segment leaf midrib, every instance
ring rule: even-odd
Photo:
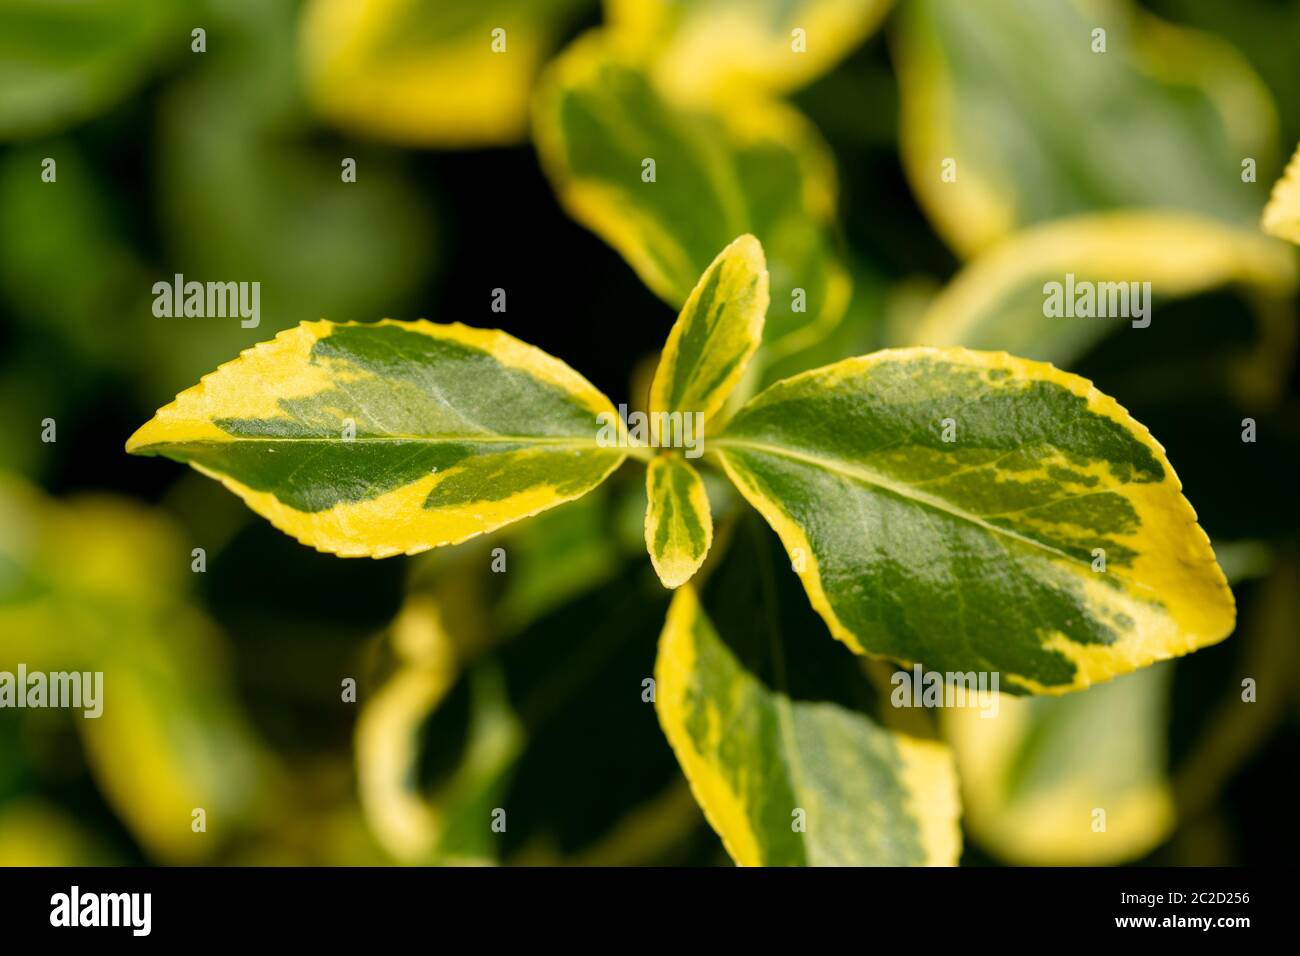
[[[492,434],[494,435],[438,436],[404,435],[356,436],[350,439],[328,436],[255,436],[231,435],[229,439],[202,438],[191,441],[158,443],[164,445],[188,445],[199,444],[222,445],[247,442],[282,443],[324,443],[355,444],[369,442],[448,444],[526,444],[576,447],[615,451],[629,449],[616,446],[606,446],[593,439],[553,436],[517,436]]]
[[[1033,549],[1053,555],[1080,567],[1091,567],[1089,562],[1035,539],[989,522],[980,516],[953,506],[944,499],[928,495],[864,467],[837,459],[831,459],[789,448],[741,439],[721,439],[712,441],[713,447],[746,449],[761,454],[774,455],[817,466],[837,474],[860,481],[901,498],[946,514]]]

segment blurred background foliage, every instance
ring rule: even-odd
[[[1293,860],[1300,784],[1300,524],[1293,471],[1300,456],[1300,386],[1295,369],[1296,250],[1257,231],[1258,214],[1300,131],[1300,0],[897,0],[339,0],[0,0],[0,668],[104,670],[109,704],[97,722],[58,711],[0,711],[0,863],[726,863],[642,694],[667,602],[642,552],[642,478],[630,467],[589,498],[481,540],[412,559],[338,560],[297,546],[196,473],[124,456],[123,439],[173,394],[248,346],[304,319],[426,318],[504,328],[572,364],[616,401],[642,402],[657,348],[702,266],[736,233],[755,231],[772,267],[773,315],[751,389],[786,374],[891,344],[953,344],[1007,349],[1075,370],[1118,399],[1164,443],[1232,581],[1240,610],[1238,634],[1221,645],[1068,698],[1004,701],[999,718],[947,712],[935,730],[953,747],[963,785],[964,863],[1233,863]],[[1083,279],[1150,279],[1157,299],[1152,326],[1043,320],[1041,284],[1070,270]],[[174,276],[262,283],[261,323],[153,316],[151,286]],[[1107,840],[1087,840],[1078,821],[1099,803],[1110,807]],[[741,509],[720,484],[710,487],[719,521]],[[640,190],[641,157],[658,158],[656,188]],[[506,834],[486,826],[496,806],[511,808]],[[1089,49],[1096,25],[1108,30],[1104,56]],[[207,833],[191,832],[193,807],[206,808]],[[1241,703],[1244,677],[1257,681],[1257,703]],[[494,288],[508,290],[507,312],[490,310]],[[1242,419],[1257,422],[1258,442],[1241,442]],[[791,54],[792,29],[805,30],[806,54]],[[342,159],[356,160],[356,183],[341,181]],[[41,181],[45,158],[57,161],[57,182]]]

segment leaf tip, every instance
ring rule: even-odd
[[[662,562],[651,552],[651,560],[655,571],[661,583],[669,590],[676,590],[690,581],[698,568],[699,564],[679,562]]]
[[[153,417],[136,429],[125,442],[124,449],[127,454],[138,455],[146,455],[151,453],[146,449],[155,442],[151,437],[157,418]]]

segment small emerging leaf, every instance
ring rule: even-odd
[[[646,546],[657,574],[667,588],[677,588],[691,578],[703,562],[712,543],[713,529],[710,507],[703,482],[695,468],[677,454],[663,454],[652,459],[647,470],[647,509],[645,523]]]
[[[372,324],[307,322],[249,350],[176,398],[130,438],[128,452],[171,457],[219,480],[280,529],[317,549],[342,555],[382,557],[456,543],[578,497],[595,487],[624,460],[623,440],[600,443],[598,417],[623,429],[609,401],[566,364],[502,332],[419,321],[407,324],[386,320]]]
[[[751,519],[741,526],[731,553],[698,595],[695,583],[676,592],[661,637],[655,672],[659,719],[696,797],[733,859],[740,865],[955,865],[959,851],[957,784],[950,752],[941,744],[890,730],[872,715],[884,703],[851,654],[831,641],[813,639],[817,623],[771,538]]]
[[[1264,231],[1272,235],[1300,244],[1300,146],[1295,152],[1282,178],[1274,185],[1270,199],[1263,212],[1262,225]]]
[[[785,379],[753,398],[710,445],[746,498],[767,518],[790,552],[814,606],[835,635],[856,651],[919,664],[938,672],[996,671],[1004,691],[1060,694],[1217,642],[1231,632],[1236,614],[1231,592],[1160,445],[1114,401],[1077,376],[1002,353],[917,348],[882,351]]]
[[[711,263],[688,298],[669,335],[651,387],[649,402],[651,412],[700,413],[706,420],[722,407],[760,343],[768,301],[768,275],[761,245],[752,235],[743,235],[731,243]]]

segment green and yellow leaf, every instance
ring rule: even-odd
[[[1166,773],[1166,733],[1171,665],[1165,664],[1130,674],[1085,693],[1058,698],[1016,699],[1004,694],[989,708],[954,708],[943,711],[945,735],[955,754],[962,791],[964,822],[976,842],[1008,863],[1033,866],[1094,866],[1124,863],[1144,856],[1167,838],[1175,823],[1173,791]]]
[[[382,557],[456,543],[579,497],[598,485],[626,457],[623,424],[605,397],[564,363],[502,332],[419,321],[408,324],[386,320],[375,324],[307,322],[249,350],[181,394],[129,439],[128,452],[171,457],[221,481],[274,525],[305,544],[340,555]],[[601,443],[602,420],[617,431],[616,441]]]
[[[761,343],[765,314],[769,303],[768,274],[761,244],[751,234],[737,238],[718,254],[693,289],[670,332],[650,389],[649,412],[700,413],[707,419],[720,409],[742,376],[749,361]]]
[[[534,135],[542,163],[563,205],[572,216],[611,244],[655,293],[680,310],[717,253],[737,236],[751,232],[761,242],[771,276],[771,303],[766,322],[768,352],[794,348],[801,339],[820,337],[840,319],[847,305],[851,285],[840,258],[834,230],[835,176],[829,151],[809,123],[795,111],[776,102],[754,101],[716,113],[684,107],[659,92],[642,70],[603,33],[591,33],[577,41],[544,73],[534,111]]]
[[[522,140],[526,132],[529,99],[537,70],[581,0],[538,2],[509,0],[310,0],[301,17],[299,49],[308,97],[319,114],[346,129],[405,145],[459,147],[509,144]]]
[[[704,484],[699,474],[691,464],[677,454],[661,454],[652,459],[647,470],[647,509],[645,523],[646,546],[657,574],[667,588],[676,588],[688,581],[701,566],[712,543],[713,527],[710,508]]]
[[[721,94],[751,94],[755,91],[785,91],[800,87],[824,73],[875,31],[891,6],[890,0],[694,0],[606,0],[607,19],[612,29],[651,63],[656,81],[673,94],[682,97],[703,97]]]
[[[1242,157],[1269,157],[1275,148],[1276,115],[1267,89],[1240,54],[1216,37],[1173,26],[1141,12],[1128,0],[1043,3],[1038,0],[994,0],[974,5],[963,0],[918,0],[900,6],[894,45],[900,85],[900,141],[906,172],[930,220],[958,254],[969,256],[1024,225],[1073,214],[1119,207],[1150,207],[1194,210],[1248,227],[1258,215],[1258,193],[1241,185]],[[1094,52],[1098,30],[1104,31],[1105,52]]]
[[[814,640],[810,632],[818,626],[784,564],[772,573],[774,544],[755,522],[740,528],[751,533],[715,571],[700,596],[694,583],[677,590],[663,630],[655,668],[656,708],[663,728],[703,810],[735,862],[744,865],[955,865],[960,851],[957,785],[950,753],[941,743],[889,730],[872,716],[879,699],[853,656],[832,641]]]
[[[1217,642],[1231,633],[1236,615],[1232,595],[1161,446],[1115,402],[1078,376],[1002,353],[914,348],[879,352],[804,373],[770,387],[750,401],[709,445],[739,489],[780,535],[815,607],[835,635],[856,652],[919,664],[938,672],[997,671],[1004,691],[1063,693]]]
[[[1109,318],[1051,317],[1044,314],[1047,282],[1064,285],[1068,273],[1078,289],[1081,283],[1120,283],[1117,301],[1129,303],[1130,282],[1150,282],[1152,298],[1174,298],[1194,295],[1223,286],[1239,286],[1274,300],[1289,295],[1296,286],[1296,263],[1290,249],[1253,231],[1198,214],[1172,211],[1125,210],[1079,216],[1040,225],[1019,232],[974,258],[933,301],[906,344],[1006,350],[1017,355],[1068,367],[1109,332],[1127,330],[1131,323],[1122,316]]]
[[[1300,147],[1297,147],[1282,178],[1274,185],[1270,199],[1263,212],[1262,225],[1264,231],[1272,235],[1300,244]]]

